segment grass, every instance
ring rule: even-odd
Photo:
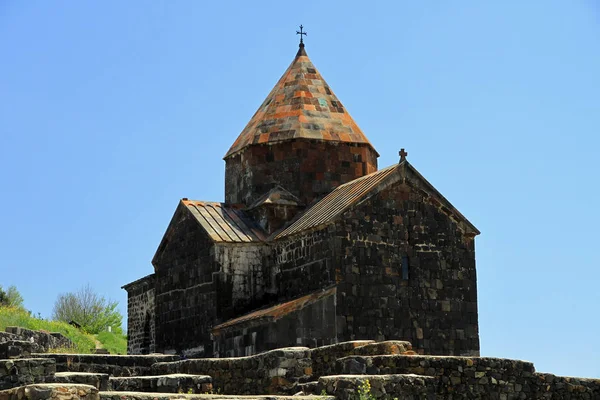
[[[9,326],[16,326],[34,330],[43,330],[49,332],[59,332],[70,339],[75,345],[75,349],[58,349],[54,352],[71,352],[89,354],[95,347],[95,341],[93,336],[82,332],[76,328],[64,322],[50,321],[40,319],[30,316],[28,312],[22,309],[13,307],[0,307],[0,330],[3,331]]]
[[[107,349],[111,354],[127,354],[127,340],[125,336],[121,334],[114,333],[108,332],[102,332],[96,335],[97,340],[102,344],[103,348]]]

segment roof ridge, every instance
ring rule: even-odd
[[[367,178],[371,177],[376,174],[382,173],[390,169],[396,168],[400,165],[398,164],[393,164],[389,166],[378,170],[366,175],[364,175],[351,181],[347,182],[336,187],[332,192],[347,185],[351,184],[364,179],[369,179]]]

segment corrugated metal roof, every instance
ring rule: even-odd
[[[264,241],[267,235],[239,209],[219,202],[210,202],[187,200],[182,201],[209,235],[214,242],[236,242],[243,243]]]
[[[344,211],[350,206],[358,201],[389,176],[398,168],[399,163],[354,180],[338,187],[329,194],[314,205],[303,214],[293,223],[275,236],[274,239],[278,239],[290,235],[315,227],[330,221]]]
[[[300,310],[308,305],[313,304],[319,300],[332,295],[336,293],[336,288],[335,286],[328,289],[312,293],[296,299],[260,310],[252,312],[243,316],[228,321],[212,328],[214,334],[221,330],[233,327],[236,325],[241,324],[255,322],[268,322],[275,321],[293,312]]]

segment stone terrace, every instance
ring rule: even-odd
[[[311,349],[303,347],[282,348],[247,357],[179,360],[177,356],[154,355],[142,356],[124,356],[65,354],[37,354],[31,359],[0,360],[0,389],[0,400],[42,400],[46,399],[83,400],[228,399],[296,399],[300,396],[307,400],[358,400],[358,388],[369,386],[373,399],[421,399],[425,400],[460,399],[490,399],[501,400],[524,399],[573,399],[600,400],[600,379],[589,379],[562,377],[536,372],[532,363],[524,361],[483,357],[424,356],[415,354],[410,343],[401,341],[374,342],[365,340],[348,342]]]

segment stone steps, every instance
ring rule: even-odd
[[[98,389],[90,385],[78,384],[45,383],[43,384],[36,384],[21,386],[6,390],[0,391],[0,400],[56,400],[60,399],[65,400],[99,400]]]
[[[58,372],[54,374],[54,383],[73,384],[83,384],[90,385],[95,387],[101,391],[107,391],[109,388],[109,374],[97,373],[73,372]]]
[[[463,376],[467,378],[481,378],[488,375],[497,379],[510,376],[531,376],[535,371],[532,363],[524,361],[497,358],[479,357],[437,356],[411,355],[385,355],[381,356],[351,356],[338,359],[337,369],[342,374],[355,375],[359,374],[378,375],[401,374],[412,374],[430,376]]]
[[[152,365],[162,362],[171,362],[181,359],[177,356],[152,354],[154,355],[110,355],[88,354],[75,354],[59,353],[55,354],[43,353],[31,355],[42,358],[53,359],[56,363],[56,370],[60,372],[80,372],[105,373],[114,376],[135,376],[150,375]]]
[[[197,394],[208,393],[212,393],[212,378],[207,375],[177,374],[170,374],[166,375],[145,376],[127,377],[110,377],[108,383],[110,390],[116,392],[144,392]]]
[[[336,400],[335,396],[326,396],[328,395],[318,396],[313,395],[301,396],[271,395],[231,395],[209,394],[190,394],[168,393],[127,392],[113,392],[109,391],[99,393],[100,400],[172,400],[181,399],[222,400]]]
[[[356,347],[354,350],[354,355],[366,356],[387,355],[395,355],[404,354],[413,355],[417,354],[412,350],[412,344],[407,341],[390,340],[388,341],[370,343],[363,346]]]

